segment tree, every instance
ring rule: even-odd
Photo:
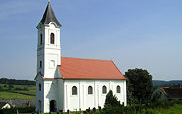
[[[9,89],[10,90],[15,87],[11,84],[8,85]]]
[[[123,110],[123,108],[121,104],[120,105],[120,100],[119,102],[117,98],[114,94],[113,96],[113,93],[111,89],[106,96],[105,102],[102,114],[122,114]]]
[[[111,89],[106,96],[105,103],[105,105],[103,106],[109,105],[114,107],[115,106],[120,106],[120,104],[121,106],[120,101],[119,102],[117,98],[114,94],[113,96],[113,93]]]
[[[6,88],[7,86],[5,83],[4,87]]]
[[[22,80],[10,79],[4,78],[0,78],[0,84],[7,84],[20,85],[35,85],[35,81],[26,80]]]
[[[24,87],[23,90],[28,91],[30,90],[26,87]]]
[[[126,73],[125,71],[125,76],[126,76],[128,80],[127,81],[128,90],[129,90],[133,97],[141,103],[145,103],[149,101],[151,98],[152,93],[153,89],[152,80],[152,76],[147,72],[149,71],[141,69],[135,68],[137,69],[129,69]]]

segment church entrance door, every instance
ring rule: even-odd
[[[56,101],[55,100],[51,100],[50,103],[50,112],[56,112]]]

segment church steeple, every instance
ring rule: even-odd
[[[49,0],[48,3],[48,4],[45,11],[43,16],[40,22],[42,24],[50,24],[48,23],[52,22],[56,23],[58,27],[62,27],[62,26],[59,22],[55,16],[54,11],[53,11]]]
[[[57,65],[61,65],[61,52],[60,35],[60,27],[62,26],[58,21],[55,16],[50,4],[50,2],[49,1],[44,14],[43,17],[37,27],[38,31],[38,37],[37,54],[37,73],[39,73],[43,76],[49,78],[55,78],[55,75],[54,75],[57,68]]]
[[[60,101],[58,103],[58,98],[56,97],[57,93],[56,91],[58,86],[57,87],[58,80],[55,79],[60,78],[58,74],[58,68],[61,64],[61,50],[60,33],[61,25],[56,18],[50,4],[50,2],[48,2],[46,9],[42,18],[37,27],[36,27],[38,31],[36,32],[38,33],[37,38],[37,75],[35,79],[36,81],[36,112],[44,112],[57,111],[54,109],[59,109],[58,104]],[[52,101],[57,101],[56,103],[52,104],[51,100]],[[52,109],[52,105],[54,105],[53,107]]]

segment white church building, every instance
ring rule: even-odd
[[[37,74],[35,78],[36,82],[36,112],[40,112],[44,113],[46,112],[61,111],[59,110],[65,111],[69,110],[71,111],[80,110],[85,110],[89,108],[98,108],[98,106],[103,108],[105,101],[106,95],[110,89],[111,91],[112,89],[114,96],[115,94],[122,105],[124,103],[125,107],[127,102],[126,100],[126,79],[119,70],[116,66],[113,61],[107,60],[88,59],[65,57],[61,57],[60,31],[61,25],[56,18],[49,2],[48,3],[45,12],[42,19],[37,27],[38,31],[37,58]]]

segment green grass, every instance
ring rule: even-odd
[[[6,86],[8,87],[4,87],[5,84],[0,84],[0,85],[2,88],[2,90],[0,92],[0,99],[35,99],[36,88],[35,86],[23,85],[12,85],[14,86],[10,91],[8,85]],[[16,90],[16,88],[20,88],[23,89],[24,87],[28,88],[28,91],[24,90]]]
[[[173,106],[171,106],[167,109],[163,108],[159,108],[151,109],[152,108],[148,109],[146,110],[148,111],[145,110],[144,109],[142,114],[149,114],[147,113],[152,114],[182,114],[182,104],[176,104]]]
[[[156,111],[156,114],[182,114],[182,105],[176,105],[178,104],[174,105],[175,106],[168,108],[170,109],[159,109],[157,113]],[[154,111],[154,113],[155,113],[155,112]]]
[[[35,99],[35,96],[31,96],[17,93],[5,92],[0,92],[0,99]]]

